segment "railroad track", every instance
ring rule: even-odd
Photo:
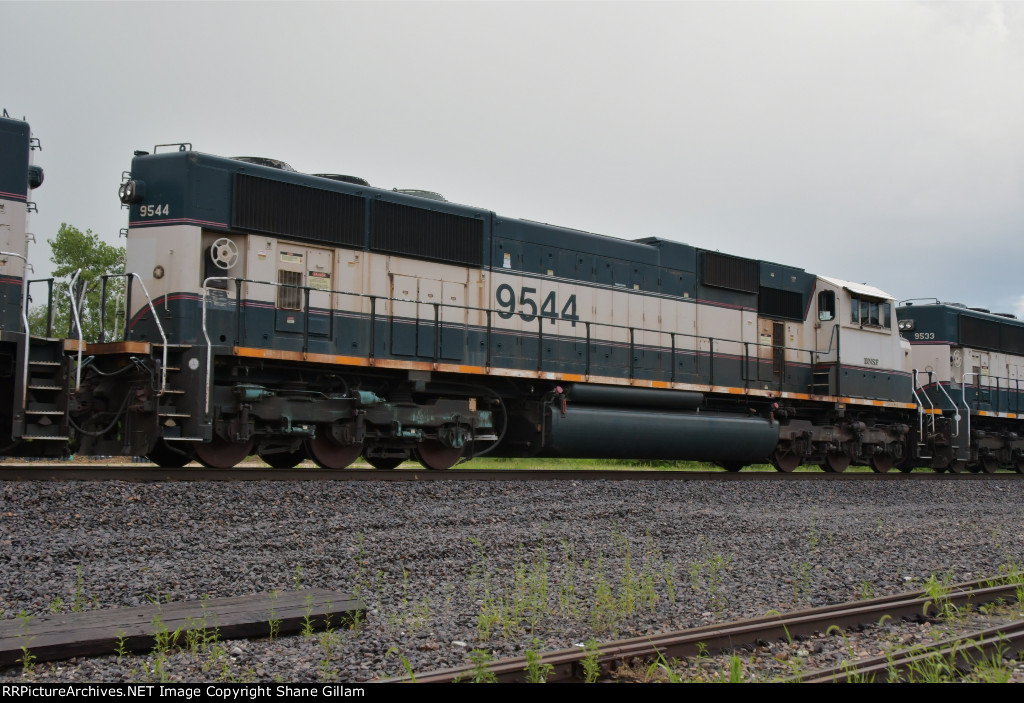
[[[765,617],[623,640],[599,645],[596,649],[570,648],[544,654],[542,663],[551,667],[545,680],[549,682],[579,682],[591,677],[609,678],[617,668],[638,662],[665,661],[700,656],[762,642],[809,635],[835,627],[846,628],[875,623],[885,617],[896,619],[935,615],[945,608],[957,608],[997,601],[1016,601],[1020,583],[991,584],[989,579],[954,585],[939,598],[923,592],[913,592]],[[888,676],[890,658],[866,659],[863,670],[858,663],[842,667],[805,674],[793,680],[806,681],[864,680],[868,677]],[[1001,647],[1020,647],[1021,640],[1009,640],[1003,634],[1009,629],[1005,626],[977,635],[979,649],[965,646],[963,638],[936,645],[969,660],[970,652],[994,651]],[[526,682],[530,662],[524,656],[491,663],[486,668],[498,682]],[[441,683],[472,679],[481,672],[476,667],[466,666],[414,676],[417,682]],[[923,656],[940,656],[931,650],[926,654],[917,649],[899,653],[895,672],[905,671]],[[1018,623],[1015,630],[1024,638],[1024,623]],[[393,681],[411,681],[414,677],[406,676]]]
[[[275,469],[260,466],[225,469],[210,469],[202,467],[173,469],[144,465],[77,465],[63,464],[25,464],[0,466],[0,480],[22,481],[29,480],[73,480],[94,481],[117,480],[140,482],[175,481],[308,481],[325,480],[358,481],[421,481],[426,480],[523,481],[608,480],[635,481],[689,480],[735,481],[794,480],[870,481],[881,480],[1023,480],[1024,474],[1009,473],[987,474],[937,474],[933,472],[905,474],[846,473],[838,474],[809,472],[785,473],[770,471],[734,473],[722,471],[635,470],[489,469],[459,469],[447,471],[433,471],[422,469],[397,470],[354,469],[334,470],[314,468]]]
[[[313,468],[276,469],[258,466],[227,469],[190,468],[170,469],[138,464],[124,464],[113,466],[90,464],[76,465],[63,462],[0,465],[0,481],[108,481],[115,480],[135,482],[214,481],[416,481],[435,480],[478,481],[564,481],[568,480],[657,481],[699,480],[704,481],[814,481],[945,480],[966,481],[983,480],[1024,480],[1024,474],[1010,473],[986,474],[982,473],[942,474],[931,472],[901,474],[800,472],[788,473],[764,471],[734,473],[725,471],[636,470],[490,469],[455,469],[447,471],[433,471],[422,469],[399,469],[384,471],[372,469],[355,469],[333,470]]]
[[[901,678],[921,672],[969,671],[976,664],[987,661],[994,656],[1001,657],[1009,652],[1018,654],[1024,650],[1024,620],[1013,623],[969,633],[959,637],[942,640],[926,648],[911,648],[895,652],[886,657],[876,657],[857,660],[846,665],[807,673],[787,680],[791,682],[820,683],[869,682],[899,682]]]

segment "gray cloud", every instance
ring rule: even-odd
[[[17,28],[0,47],[5,67],[25,67],[18,76],[9,75],[0,106],[28,117],[46,150],[36,158],[48,173],[31,226],[42,241],[63,221],[101,232],[110,242],[127,222],[114,194],[134,149],[185,139],[204,152],[280,157],[300,170],[355,173],[380,186],[425,188],[500,212],[630,238],[653,235],[804,267],[819,273],[868,282],[902,297],[933,296],[1004,310],[1017,309],[1024,292],[1016,266],[1024,222],[1024,10],[1016,4],[950,3],[520,3],[116,4],[6,3],[4,24]],[[45,271],[45,245],[33,250],[37,272]]]

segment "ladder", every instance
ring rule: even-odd
[[[159,424],[160,436],[167,442],[186,442],[200,443],[207,440],[202,436],[183,436],[184,425],[196,426],[190,421],[193,417],[193,407],[188,406],[189,401],[187,389],[183,387],[185,382],[181,374],[184,355],[191,349],[193,345],[183,344],[170,344],[164,343],[164,358],[168,360],[162,376],[165,380],[165,385],[157,399],[157,420]],[[195,405],[196,388],[192,387],[192,406]]]
[[[69,433],[66,372],[63,360],[63,340],[44,338],[34,338],[26,335],[24,339],[24,374],[17,380],[16,401],[21,407],[16,409],[13,436],[20,439],[59,443],[60,449],[70,439]]]

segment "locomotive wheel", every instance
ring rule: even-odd
[[[306,452],[299,450],[294,452],[277,452],[264,455],[260,455],[260,459],[269,466],[273,468],[283,469],[294,468],[307,458]]]
[[[745,464],[732,462],[727,462],[718,464],[721,468],[728,472],[733,473],[741,471],[744,468]]]
[[[380,470],[392,470],[404,462],[404,459],[395,457],[372,457],[365,460],[375,469]]]
[[[418,444],[417,455],[421,465],[430,470],[446,470],[452,467],[461,457],[463,453],[463,448],[452,448],[446,447],[436,440],[428,440]]]
[[[211,442],[198,445],[196,449],[196,459],[205,466],[209,468],[231,468],[247,457],[252,451],[254,444],[254,439],[239,443],[230,442],[215,434]]]
[[[148,459],[161,468],[181,468],[185,466],[193,460],[192,456],[186,451],[176,451],[168,446],[164,440],[160,438],[154,448],[147,456]]]
[[[967,467],[967,462],[962,460],[954,460],[944,469],[951,473],[958,474],[962,473]]]
[[[789,473],[795,470],[801,464],[801,458],[795,453],[791,451],[784,451],[778,450],[772,455],[771,462],[777,471]]]
[[[876,473],[887,473],[892,469],[895,463],[894,458],[887,454],[875,454],[870,457],[869,462],[871,469]]]
[[[1018,473],[1024,474],[1024,461],[1019,460],[1014,464],[1014,468],[1017,474]]]
[[[997,472],[999,468],[999,463],[996,457],[990,456],[982,457],[978,465],[978,472],[980,473],[993,474]]]
[[[362,444],[356,444],[345,446],[337,444],[326,436],[320,435],[306,442],[306,446],[310,457],[320,468],[337,470],[344,469],[353,463],[362,452]]]
[[[825,461],[823,467],[828,473],[843,473],[851,462],[851,458],[847,455],[834,452],[826,453]]]

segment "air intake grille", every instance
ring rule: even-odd
[[[998,350],[1000,341],[1000,323],[962,315],[960,315],[960,341],[963,346],[994,350]]]
[[[761,287],[759,292],[758,309],[759,314],[763,316],[801,321],[804,319],[804,300],[802,294],[794,292],[765,287]]]
[[[365,200],[361,197],[240,174],[236,174],[232,226],[240,229],[283,236],[290,238],[345,246],[362,247],[365,224]]]
[[[702,252],[702,284],[751,293],[758,293],[759,281],[759,269],[757,261],[724,255],[714,252]]]
[[[1013,325],[1002,325],[1002,350],[1013,354],[1024,355],[1024,327]]]
[[[391,253],[455,263],[479,266],[483,264],[483,222],[479,219],[444,213],[377,200],[375,207],[370,249]]]

